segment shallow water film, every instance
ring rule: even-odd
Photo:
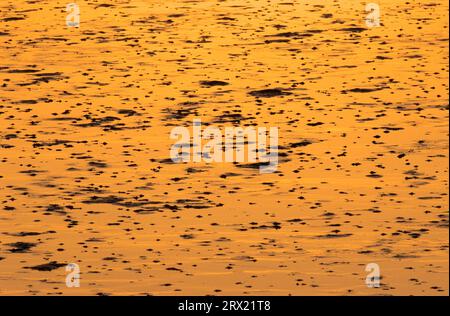
[[[443,0],[374,0],[374,6],[357,0],[270,0],[105,0],[49,1],[0,0],[0,295],[449,295],[448,166],[448,2]],[[225,138],[227,127],[258,134],[256,154],[255,141],[244,138],[225,148],[227,143],[213,142]],[[262,172],[268,163],[261,158],[270,151],[278,156],[271,172]],[[269,145],[269,129],[276,131],[276,144]],[[179,148],[174,146],[184,132],[189,132]]]

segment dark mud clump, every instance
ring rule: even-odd
[[[269,98],[281,96],[291,95],[293,93],[285,91],[284,90],[275,88],[276,89],[268,89],[253,91],[249,93],[252,96],[260,98]]]
[[[61,263],[55,262],[57,261],[53,261],[51,262],[31,267],[25,267],[28,269],[39,271],[43,271],[48,272],[62,267],[67,265],[68,264]]]
[[[201,86],[206,87],[224,86],[226,86],[230,84],[227,82],[215,80],[211,80],[213,81],[202,81],[200,82]]]
[[[24,242],[17,242],[15,243],[8,244],[8,246],[12,247],[12,248],[8,250],[12,253],[24,253],[29,252],[29,250],[37,245],[36,243]]]

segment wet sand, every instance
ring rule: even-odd
[[[258,0],[212,1],[77,1],[81,8],[81,28],[66,27],[65,1],[1,1],[0,10],[0,295],[448,295],[448,1],[377,1],[382,9],[382,27],[366,28],[364,3],[357,1],[274,1]],[[280,165],[275,174],[259,174],[257,169],[227,163],[215,164],[197,163],[171,164],[169,131],[176,126],[191,126],[194,117],[217,127],[236,126],[279,127]],[[81,287],[66,288],[64,266],[71,262],[81,266]],[[381,267],[382,287],[367,288],[365,266],[375,262]]]

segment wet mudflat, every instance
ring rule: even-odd
[[[356,1],[268,1],[264,0],[196,1],[77,1],[81,9],[81,28],[67,28],[65,3],[50,1],[1,1],[0,7],[0,295],[422,295],[448,295],[448,3],[444,1],[377,1],[382,9],[382,27],[367,28],[363,4]],[[177,126],[191,126],[195,117],[213,126],[258,126],[279,128],[280,164],[277,173],[261,174],[253,165],[226,163],[173,163],[170,159],[170,130]],[[66,264],[77,263],[81,270],[81,288],[66,288]],[[365,266],[371,263],[381,266],[381,288],[367,288]]]

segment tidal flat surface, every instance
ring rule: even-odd
[[[81,27],[66,27],[65,1],[0,1],[0,295],[449,295],[448,254],[448,2],[443,0],[379,0],[382,26],[373,28],[366,27],[365,2],[349,0],[333,1],[224,0],[75,1],[80,7]],[[277,173],[261,175],[257,169],[231,163],[171,163],[169,131],[176,126],[190,127],[195,117],[212,126],[279,127],[280,161]],[[372,262],[381,266],[381,288],[367,288],[365,267]],[[66,287],[66,264],[76,263],[81,269],[81,287]]]

